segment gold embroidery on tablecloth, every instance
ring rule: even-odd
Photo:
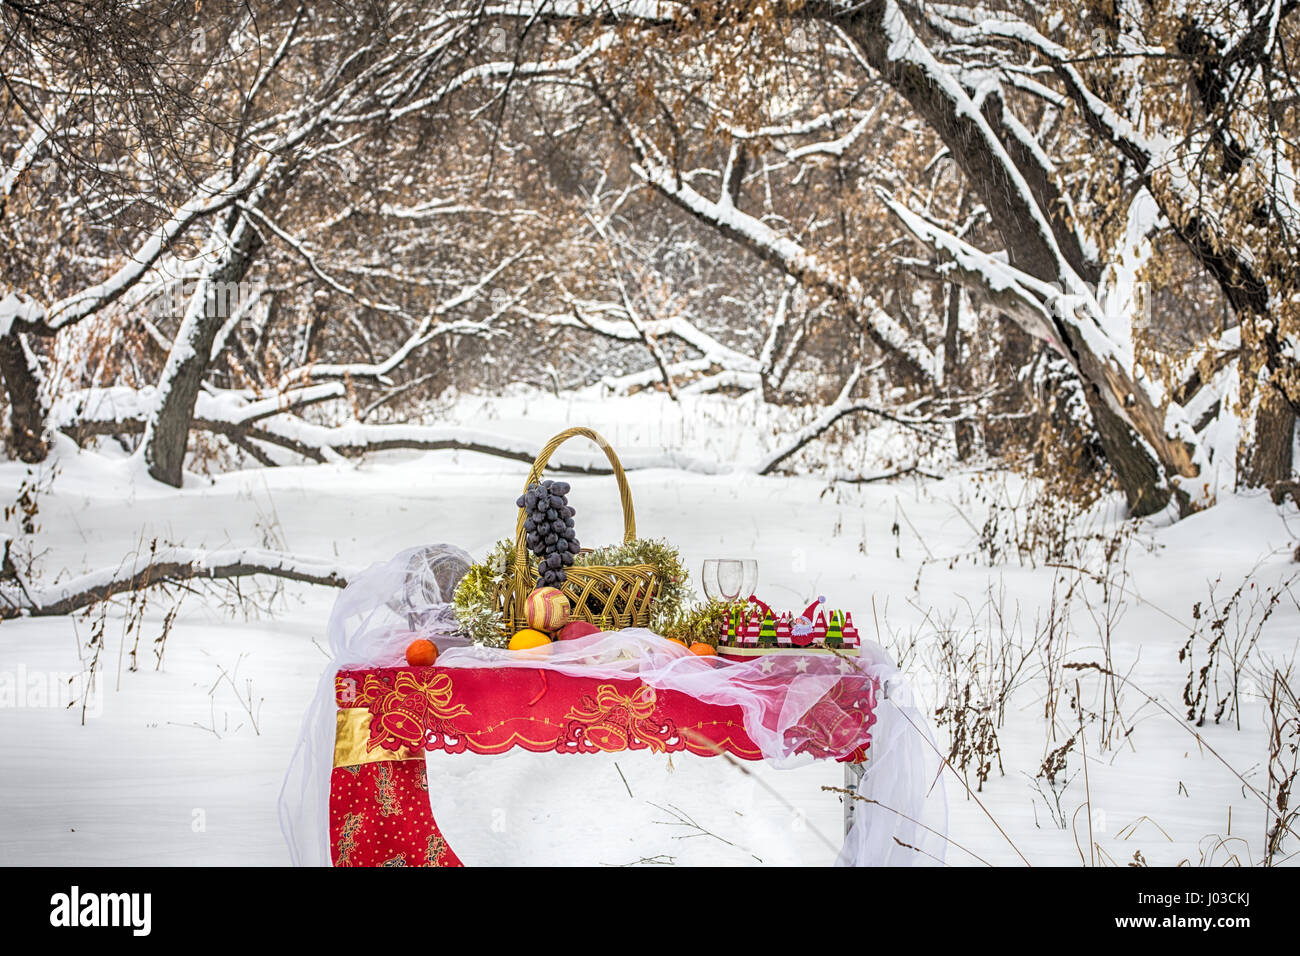
[[[348,813],[345,818],[341,835],[338,844],[338,857],[336,865],[340,867],[349,865],[349,859],[356,846],[357,833],[364,821],[360,814]]]
[[[377,779],[377,798],[382,816],[386,817],[402,814],[402,808],[397,792],[397,788],[393,777],[391,764],[387,762],[380,764],[379,773]]]
[[[424,749],[428,734],[437,726],[447,725],[455,718],[469,715],[470,711],[462,704],[451,702],[454,692],[451,677],[446,674],[423,676],[407,671],[399,671],[390,685],[375,674],[367,675],[355,703],[369,711],[373,718],[369,726],[370,735],[366,743],[367,750],[412,748],[418,750]]]
[[[430,834],[427,844],[426,851],[427,866],[435,867],[442,866],[442,858],[447,849],[447,844],[440,834],[436,833]]]

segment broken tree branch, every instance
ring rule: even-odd
[[[266,575],[310,584],[340,588],[345,587],[357,569],[262,549],[235,549],[212,551],[166,547],[130,556],[119,566],[97,570],[48,587],[27,586],[21,581],[0,584],[0,620],[67,615],[122,594],[194,579],[223,580],[256,575]]]

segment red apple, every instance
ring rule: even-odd
[[[560,641],[577,639],[591,634],[600,633],[600,628],[588,622],[579,620],[574,620],[565,625],[558,633],[558,638]]]

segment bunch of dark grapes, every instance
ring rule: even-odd
[[[539,558],[539,586],[557,587],[567,579],[566,568],[571,566],[580,548],[574,529],[575,509],[566,503],[570,487],[568,482],[547,480],[530,484],[523,495],[517,500],[516,505],[525,510],[526,547]]]

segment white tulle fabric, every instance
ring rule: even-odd
[[[281,792],[278,808],[281,826],[294,866],[330,866],[328,801],[333,761],[337,710],[335,684],[336,671],[403,662],[404,649],[417,630],[435,641],[441,650],[467,642],[450,636],[455,623],[448,602],[455,584],[473,561],[467,552],[453,545],[443,544],[403,551],[390,561],[373,565],[355,578],[337,598],[326,629],[331,658],[324,670],[301,727],[299,737]]]
[[[805,716],[844,676],[828,657],[800,667],[800,658],[784,656],[739,663],[699,657],[643,628],[600,633],[524,654],[471,645],[452,636],[442,588],[428,585],[428,563],[443,560],[468,561],[468,556],[449,545],[407,552],[360,575],[339,597],[328,626],[332,655],[306,719],[280,798],[281,825],[295,865],[328,865],[328,800],[335,724],[334,673],[341,668],[402,665],[404,648],[417,633],[438,643],[440,667],[523,667],[603,679],[636,678],[657,689],[679,691],[708,703],[741,707],[746,730],[769,763],[779,767],[799,767],[815,757],[797,752],[808,736],[799,729]],[[878,646],[864,641],[856,671],[874,678],[885,692],[877,702],[868,759],[857,792],[855,819],[836,862],[841,865],[914,865],[941,862],[946,851],[947,811],[937,750],[903,676]]]

